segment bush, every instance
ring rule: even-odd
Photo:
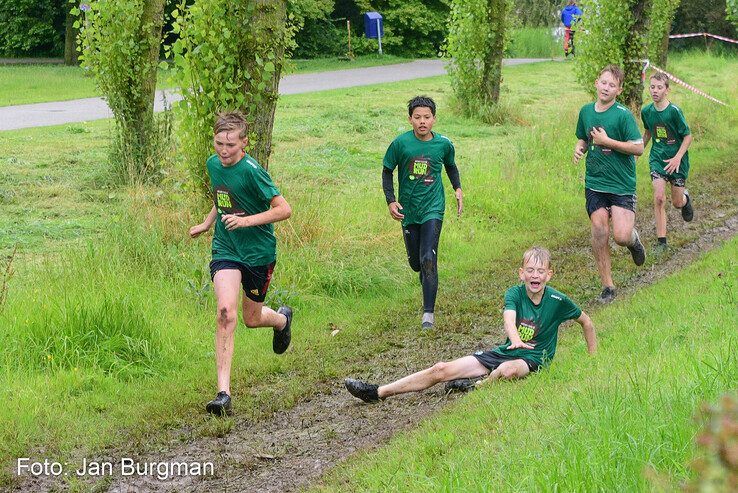
[[[26,56],[60,56],[64,50],[65,1],[43,0],[0,0],[0,55],[13,57]]]
[[[295,42],[296,46],[293,52],[293,57],[302,59],[312,58],[329,57],[345,55],[348,51],[347,40],[347,34],[344,21],[343,27],[339,28],[336,24],[328,19],[307,19],[302,28],[297,33],[295,37]]]

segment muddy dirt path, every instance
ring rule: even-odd
[[[119,492],[218,491],[289,492],[315,484],[326,471],[355,453],[380,446],[400,431],[413,428],[426,417],[440,410],[459,395],[445,395],[442,384],[422,393],[400,396],[376,405],[368,405],[350,396],[345,390],[341,379],[336,379],[322,392],[299,403],[291,409],[275,413],[270,418],[256,422],[234,416],[232,428],[220,437],[198,437],[189,430],[181,430],[177,437],[162,450],[137,456],[113,449],[97,460],[119,461],[121,456],[131,457],[139,464],[147,462],[213,462],[215,474],[209,477],[180,476],[161,481],[153,475],[137,478],[114,476],[96,482],[88,478],[81,488],[97,491]],[[696,221],[684,224],[675,210],[669,210],[670,237],[692,238],[669,258],[638,271],[620,290],[621,298],[686,266],[701,254],[718,246],[738,233],[738,218],[735,201],[723,203],[718,193],[715,199],[705,198],[697,210]],[[455,337],[424,337],[392,349],[361,363],[362,372],[351,376],[383,382],[402,376],[438,361],[468,354],[477,348],[491,345],[503,339],[499,317],[479,320],[486,335],[480,340],[478,331],[464,335],[464,331],[457,332]],[[565,272],[567,262],[581,262],[583,258],[591,260],[588,237],[584,236],[552,252],[557,259],[569,259],[558,263],[560,272]],[[33,480],[23,480],[16,491],[69,490],[71,485],[41,477]],[[653,239],[646,229],[652,223],[646,211],[639,219],[642,235],[650,243]],[[597,311],[596,303],[592,301],[581,304],[589,311]]]

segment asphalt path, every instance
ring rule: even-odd
[[[283,77],[280,82],[279,91],[281,95],[296,94],[343,88],[424,78],[446,74],[445,62],[441,60],[417,60],[412,62],[364,68],[290,75]],[[0,107],[0,131],[27,128],[48,126],[112,118],[113,114],[102,97],[63,101]],[[165,99],[169,105],[182,97],[174,91],[156,91],[155,111],[162,111]],[[504,59],[503,64],[510,65],[548,61],[548,59]]]

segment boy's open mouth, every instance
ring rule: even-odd
[[[530,285],[532,288],[536,288],[540,287],[540,281],[530,281]]]

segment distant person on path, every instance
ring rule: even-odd
[[[582,14],[582,10],[577,5],[575,0],[568,0],[566,5],[561,12],[561,21],[564,26],[564,51],[565,57],[575,54],[574,43],[574,25],[580,18]]]
[[[598,299],[604,303],[610,302],[617,296],[611,273],[609,238],[611,220],[614,240],[617,244],[628,248],[636,265],[641,266],[645,261],[645,251],[635,227],[636,189],[636,177],[635,158],[643,153],[643,140],[634,117],[628,109],[614,100],[623,91],[624,72],[618,65],[608,65],[601,71],[595,83],[597,100],[581,107],[576,130],[578,141],[574,149],[573,162],[577,163],[586,154],[585,193],[587,210],[591,223],[592,246],[603,289]]]
[[[190,228],[189,235],[194,238],[207,231],[215,222],[210,269],[217,303],[215,347],[218,395],[206,405],[206,411],[219,416],[231,414],[230,376],[234,347],[234,336],[238,321],[238,306],[241,301],[244,323],[250,328],[263,327],[273,328],[273,351],[279,355],[288,349],[291,338],[292,309],[285,305],[275,311],[263,304],[276,262],[276,240],[272,223],[290,218],[291,208],[272,181],[269,175],[245,150],[248,143],[246,122],[241,112],[219,113],[214,126],[214,146],[216,153],[207,159],[206,164],[209,174],[214,205],[204,222]],[[239,301],[241,286],[244,294]]]
[[[523,378],[549,364],[554,359],[560,323],[573,319],[581,325],[588,352],[594,354],[597,346],[595,330],[591,318],[564,294],[547,285],[553,274],[549,250],[539,247],[533,247],[524,253],[519,275],[522,284],[511,287],[505,294],[503,317],[507,341],[502,345],[487,351],[482,351],[448,362],[440,362],[426,369],[382,386],[353,379],[346,379],[345,386],[352,395],[366,402],[374,402],[394,395],[423,390],[442,382],[448,382],[446,390],[464,390],[472,388],[481,380],[516,379]]]
[[[454,145],[448,138],[432,131],[436,118],[436,104],[430,97],[418,96],[408,102],[409,121],[413,129],[400,135],[389,145],[383,161],[382,184],[390,216],[401,223],[409,264],[414,271],[419,272],[423,295],[423,314],[420,325],[424,329],[432,329],[435,322],[434,313],[438,284],[437,262],[439,241],[445,209],[445,200],[441,169],[445,169],[455,193],[457,204],[457,215],[461,214],[463,206],[463,196],[458,169],[456,165]],[[393,178],[393,170],[398,167],[399,202],[395,196]]]
[[[649,163],[654,193],[654,211],[657,237],[656,252],[664,252],[667,247],[666,230],[665,191],[667,181],[671,186],[671,196],[673,207],[680,209],[683,220],[688,222],[692,220],[694,215],[692,201],[686,188],[686,182],[689,171],[689,162],[688,149],[693,140],[689,128],[681,109],[668,100],[669,88],[669,79],[665,74],[656,73],[650,77],[650,92],[653,102],[643,107],[641,111],[641,118],[645,129],[644,136],[644,148],[652,138],[653,142],[649,157]]]

